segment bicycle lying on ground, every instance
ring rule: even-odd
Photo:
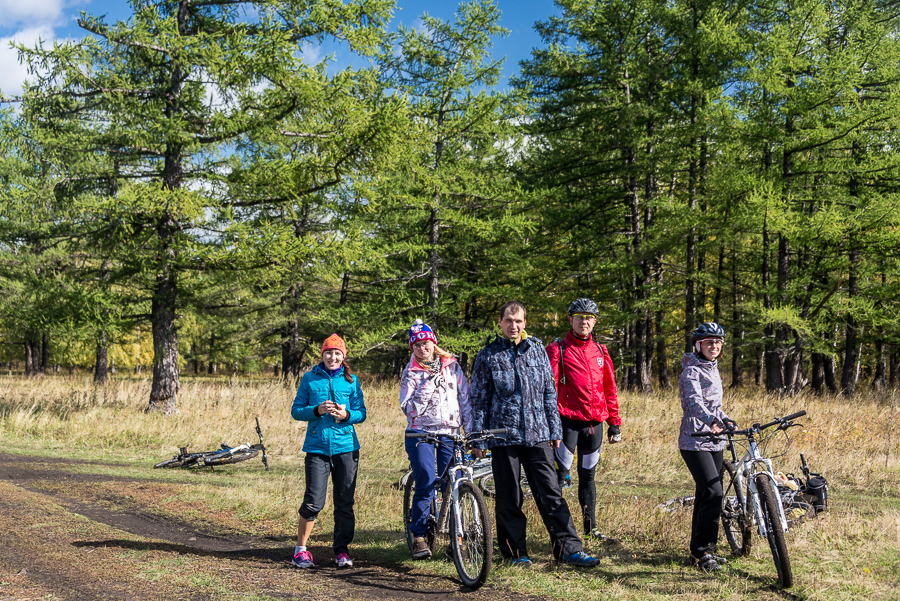
[[[407,438],[419,438],[420,442],[434,445],[453,444],[453,454],[446,469],[439,479],[438,489],[445,492],[439,497],[436,493],[431,499],[425,539],[433,554],[437,541],[442,542],[442,537],[449,534],[450,540],[450,549],[457,572],[465,586],[476,590],[485,583],[491,567],[493,548],[493,538],[491,522],[484,496],[473,480],[473,468],[464,461],[466,447],[476,442],[489,440],[506,434],[506,428],[472,433],[465,436],[412,432],[405,433]],[[403,510],[404,526],[407,543],[412,552],[414,545],[414,536],[410,529],[412,517],[412,503],[415,490],[415,479],[411,476],[406,479]]]
[[[807,411],[800,411],[762,425],[756,423],[748,428],[740,430],[726,430],[720,433],[700,432],[692,433],[694,437],[726,438],[726,445],[731,455],[731,460],[724,460],[722,469],[723,499],[722,522],[726,539],[734,555],[748,555],[751,546],[752,528],[756,527],[760,536],[768,540],[780,583],[785,589],[792,586],[793,578],[784,535],[789,527],[778,491],[778,481],[773,470],[771,459],[762,456],[759,446],[776,434],[798,424],[791,421],[805,415]],[[746,438],[748,447],[746,453],[738,460],[734,437]],[[778,426],[767,436],[763,436],[763,431],[773,426]]]
[[[220,449],[212,451],[188,452],[186,447],[180,447],[179,453],[172,458],[155,464],[153,468],[171,468],[184,467],[188,468],[201,467],[211,467],[232,464],[252,459],[262,453],[262,461],[266,470],[268,470],[267,454],[258,418],[256,418],[256,431],[259,438],[259,444],[246,443],[233,447],[223,443]]]

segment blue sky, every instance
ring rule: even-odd
[[[16,95],[21,89],[21,83],[27,75],[25,68],[18,64],[16,51],[9,49],[10,40],[15,39],[32,46],[39,39],[48,40],[84,37],[75,22],[80,10],[95,15],[107,14],[109,21],[128,17],[128,3],[123,0],[0,0],[0,90],[6,95]],[[496,40],[493,53],[497,58],[505,56],[504,79],[518,72],[518,62],[529,57],[532,48],[539,45],[540,41],[533,28],[534,23],[559,12],[552,0],[495,0],[502,13],[501,24],[511,31],[509,37]],[[424,11],[443,20],[451,20],[458,4],[451,1],[398,0],[393,22],[415,27]],[[323,49],[309,49],[313,56],[334,53],[337,63],[347,59],[340,48],[327,47]]]

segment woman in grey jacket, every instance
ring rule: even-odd
[[[705,571],[717,571],[726,559],[715,554],[723,493],[721,475],[723,459],[724,441],[690,437],[693,432],[721,432],[727,427],[734,427],[734,422],[722,410],[723,387],[716,362],[721,355],[725,337],[725,331],[717,323],[703,323],[692,332],[693,352],[685,354],[682,360],[683,371],[679,379],[679,387],[682,406],[684,413],[680,428],[679,443],[680,452],[696,484],[690,544],[692,563]]]

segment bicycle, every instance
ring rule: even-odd
[[[232,464],[252,459],[262,453],[262,461],[266,471],[268,471],[267,452],[263,439],[258,417],[256,417],[256,431],[259,438],[259,444],[244,443],[233,448],[222,442],[220,449],[211,451],[188,452],[186,447],[179,447],[179,453],[172,458],[155,464],[153,468],[174,468],[183,467],[188,468],[211,467]]]
[[[484,496],[473,480],[473,467],[465,461],[465,448],[475,442],[490,440],[506,433],[506,429],[495,429],[463,435],[448,435],[418,432],[407,432],[405,437],[422,439],[417,444],[427,443],[438,446],[443,440],[453,444],[453,452],[451,460],[439,479],[439,490],[444,491],[439,499],[436,493],[430,501],[430,511],[427,521],[428,527],[425,538],[433,553],[438,536],[450,534],[450,549],[457,572],[466,588],[477,589],[485,583],[492,563],[493,539],[491,522]],[[415,490],[415,479],[410,476],[405,483],[403,514],[406,542],[412,552],[414,545],[414,536],[410,529],[412,514],[412,501]]]
[[[802,410],[762,425],[756,423],[748,428],[740,430],[727,429],[721,433],[695,432],[691,436],[718,438],[724,435],[732,459],[723,461],[721,476],[723,484],[723,503],[721,519],[726,539],[734,555],[745,556],[751,549],[752,531],[755,526],[760,536],[768,541],[776,568],[779,582],[783,588],[790,588],[794,582],[785,539],[789,527],[778,491],[778,482],[774,473],[771,459],[762,456],[758,446],[779,432],[798,425],[791,421],[807,414]],[[746,437],[748,446],[746,453],[738,460],[734,439],[738,436]],[[778,426],[772,434],[758,441],[763,431],[773,426]]]

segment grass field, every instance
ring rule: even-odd
[[[527,573],[504,567],[495,568],[488,582],[522,592],[562,599],[810,599],[899,599],[900,591],[900,432],[895,432],[900,410],[897,394],[860,394],[850,400],[839,397],[778,397],[747,391],[726,394],[725,409],[742,425],[806,409],[805,428],[791,430],[790,445],[783,438],[767,447],[779,470],[799,473],[799,453],[804,452],[814,470],[823,473],[829,481],[831,511],[799,525],[787,535],[796,586],[788,591],[778,590],[768,545],[757,537],[750,557],[734,560],[722,574],[705,575],[685,565],[690,520],[689,509],[668,513],[655,508],[668,498],[692,494],[693,484],[677,452],[676,442],[681,410],[676,391],[644,396],[621,393],[624,443],[605,447],[597,478],[600,529],[619,543],[590,543],[586,549],[603,560],[598,570],[584,571],[551,564],[549,542],[532,501],[527,501],[530,553],[537,565]],[[115,464],[120,474],[149,474],[174,483],[191,482],[154,501],[154,511],[186,514],[201,522],[220,514],[254,535],[284,536],[296,532],[296,510],[303,493],[301,448],[306,425],[289,418],[294,390],[277,381],[183,379],[177,416],[144,413],[149,393],[149,380],[119,379],[99,389],[83,378],[47,377],[38,381],[0,376],[0,433],[7,451],[51,456],[98,457]],[[398,384],[363,378],[369,420],[357,427],[362,446],[355,548],[380,559],[410,562],[401,533],[401,492],[392,486],[408,466],[401,439],[405,421],[398,408]],[[214,448],[220,443],[254,442],[253,418],[259,416],[270,452],[270,472],[244,464],[214,472],[152,471],[152,464],[174,454],[177,447]],[[333,518],[327,504],[313,538],[320,544],[329,543]],[[451,562],[431,561],[428,568],[449,575],[455,573]],[[571,508],[578,507],[574,487],[565,490]]]

